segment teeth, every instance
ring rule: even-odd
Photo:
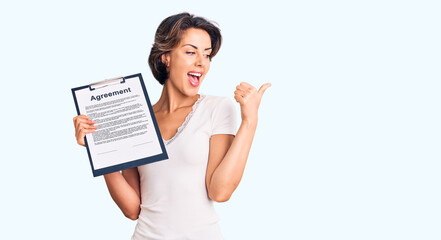
[[[199,73],[189,73],[189,75],[191,75],[199,77],[202,75]]]

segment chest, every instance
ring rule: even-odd
[[[144,165],[138,168],[142,177],[149,180],[148,182],[159,182],[168,186],[176,186],[177,182],[188,182],[190,178],[196,181],[202,181],[203,186],[205,186],[205,177],[209,153],[209,147],[211,128],[211,122],[208,118],[208,114],[201,112],[195,112],[189,116],[186,122],[187,116],[180,115],[179,121],[176,120],[176,116],[170,116],[158,114],[157,121],[161,132],[162,138],[166,140],[164,143],[167,150],[168,160],[166,160]],[[168,141],[173,138],[175,140]],[[162,180],[154,180],[158,178]]]
[[[168,140],[172,138],[176,134],[179,127],[181,127],[189,113],[191,112],[191,108],[184,108],[186,109],[181,109],[176,111],[173,113],[160,113],[162,112],[155,113],[156,121],[157,119],[159,129],[164,140]]]

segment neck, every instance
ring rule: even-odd
[[[199,94],[197,94],[193,96],[187,96],[183,94],[179,91],[168,84],[167,80],[163,88],[161,96],[157,103],[156,103],[154,107],[155,107],[154,111],[157,112],[159,111],[164,112],[173,112],[181,108],[186,107],[193,106],[193,105],[197,100],[199,98]]]

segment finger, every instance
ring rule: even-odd
[[[242,90],[238,90],[241,94],[244,97],[248,96],[258,91],[254,88],[245,88],[244,90],[240,89]]]
[[[235,95],[234,97],[237,102],[242,105],[243,103],[243,97],[242,97],[239,95]]]
[[[74,119],[79,118],[90,118],[88,116],[81,114],[82,115],[78,115],[74,117]]]
[[[79,127],[75,129],[75,135],[77,139],[77,141],[80,137],[82,133],[83,128]]]
[[[93,132],[97,130],[97,127],[96,126],[92,127],[82,126],[76,131],[76,136],[79,136],[84,135],[88,133]]]
[[[83,133],[79,131],[79,132],[76,133],[76,138],[77,142],[79,145],[83,145],[84,140],[84,136],[86,135],[82,134]]]
[[[84,122],[91,121],[88,116],[84,115],[79,115],[73,118],[74,123],[74,127],[77,127],[78,126],[80,122]],[[93,123],[94,125],[94,122]]]
[[[79,116],[75,116],[73,119],[74,123],[75,121],[76,123],[77,119],[89,119],[89,117],[85,115],[77,115]]]
[[[257,91],[254,87],[250,86],[252,87],[248,87],[243,90],[238,90],[240,91],[242,96],[245,97],[252,95],[258,92]]]
[[[78,122],[76,126],[75,127],[75,131],[78,132],[82,129],[86,128],[87,129],[93,126],[94,125],[89,123],[91,122]]]
[[[241,90],[237,90],[233,93],[235,93],[235,95],[240,95],[238,96],[244,97],[246,94],[247,93]]]
[[[237,90],[246,91],[248,88],[244,85],[238,85],[236,88]]]
[[[262,97],[263,93],[267,90],[266,89],[273,85],[270,84],[272,83],[266,83],[262,85],[259,90],[258,92]]]
[[[246,82],[241,82],[240,85],[245,87],[248,88],[253,88],[255,87],[250,84]]]
[[[81,127],[82,125],[83,129],[97,129],[98,127],[99,126],[88,124],[82,124]]]
[[[242,82],[241,85],[245,90],[245,93],[248,94],[252,94],[257,92],[256,88],[253,86],[245,82]]]
[[[82,134],[87,135],[85,134],[93,133],[97,130],[95,129],[83,129]]]
[[[81,129],[81,130],[76,137],[77,141],[78,144],[84,146],[85,146],[84,139],[86,135],[87,134],[94,133],[95,131],[95,129]]]
[[[76,131],[76,136],[79,136],[81,133],[81,131],[86,130],[96,130],[97,128],[97,126],[93,126],[85,123],[81,123],[77,126]]]
[[[235,96],[244,97],[246,96],[246,93],[244,91],[240,90],[237,90],[234,92]]]
[[[81,140],[77,138],[77,144],[81,146],[85,146],[85,141],[83,137]]]
[[[245,95],[239,94],[235,94],[235,97],[236,101],[240,103],[240,105],[246,104],[247,99],[248,95],[246,93]]]
[[[87,124],[93,126],[95,123],[95,121],[81,118],[77,118],[79,119],[76,119],[75,127],[77,128],[82,124]]]
[[[78,136],[77,140],[77,144],[82,145],[80,146],[85,146],[85,140],[86,142],[85,137],[86,131],[85,133],[79,136]]]
[[[79,127],[82,124],[86,124],[93,125],[94,122],[91,120],[83,119],[79,118],[78,117],[74,123],[75,124],[75,128]]]
[[[77,139],[77,141],[84,140],[82,139],[86,136],[84,135],[95,132],[95,130],[93,129],[81,129],[76,137]]]

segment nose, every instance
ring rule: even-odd
[[[201,67],[203,66],[205,62],[204,63],[204,58],[203,54],[197,54],[196,60],[195,63],[196,66]]]

